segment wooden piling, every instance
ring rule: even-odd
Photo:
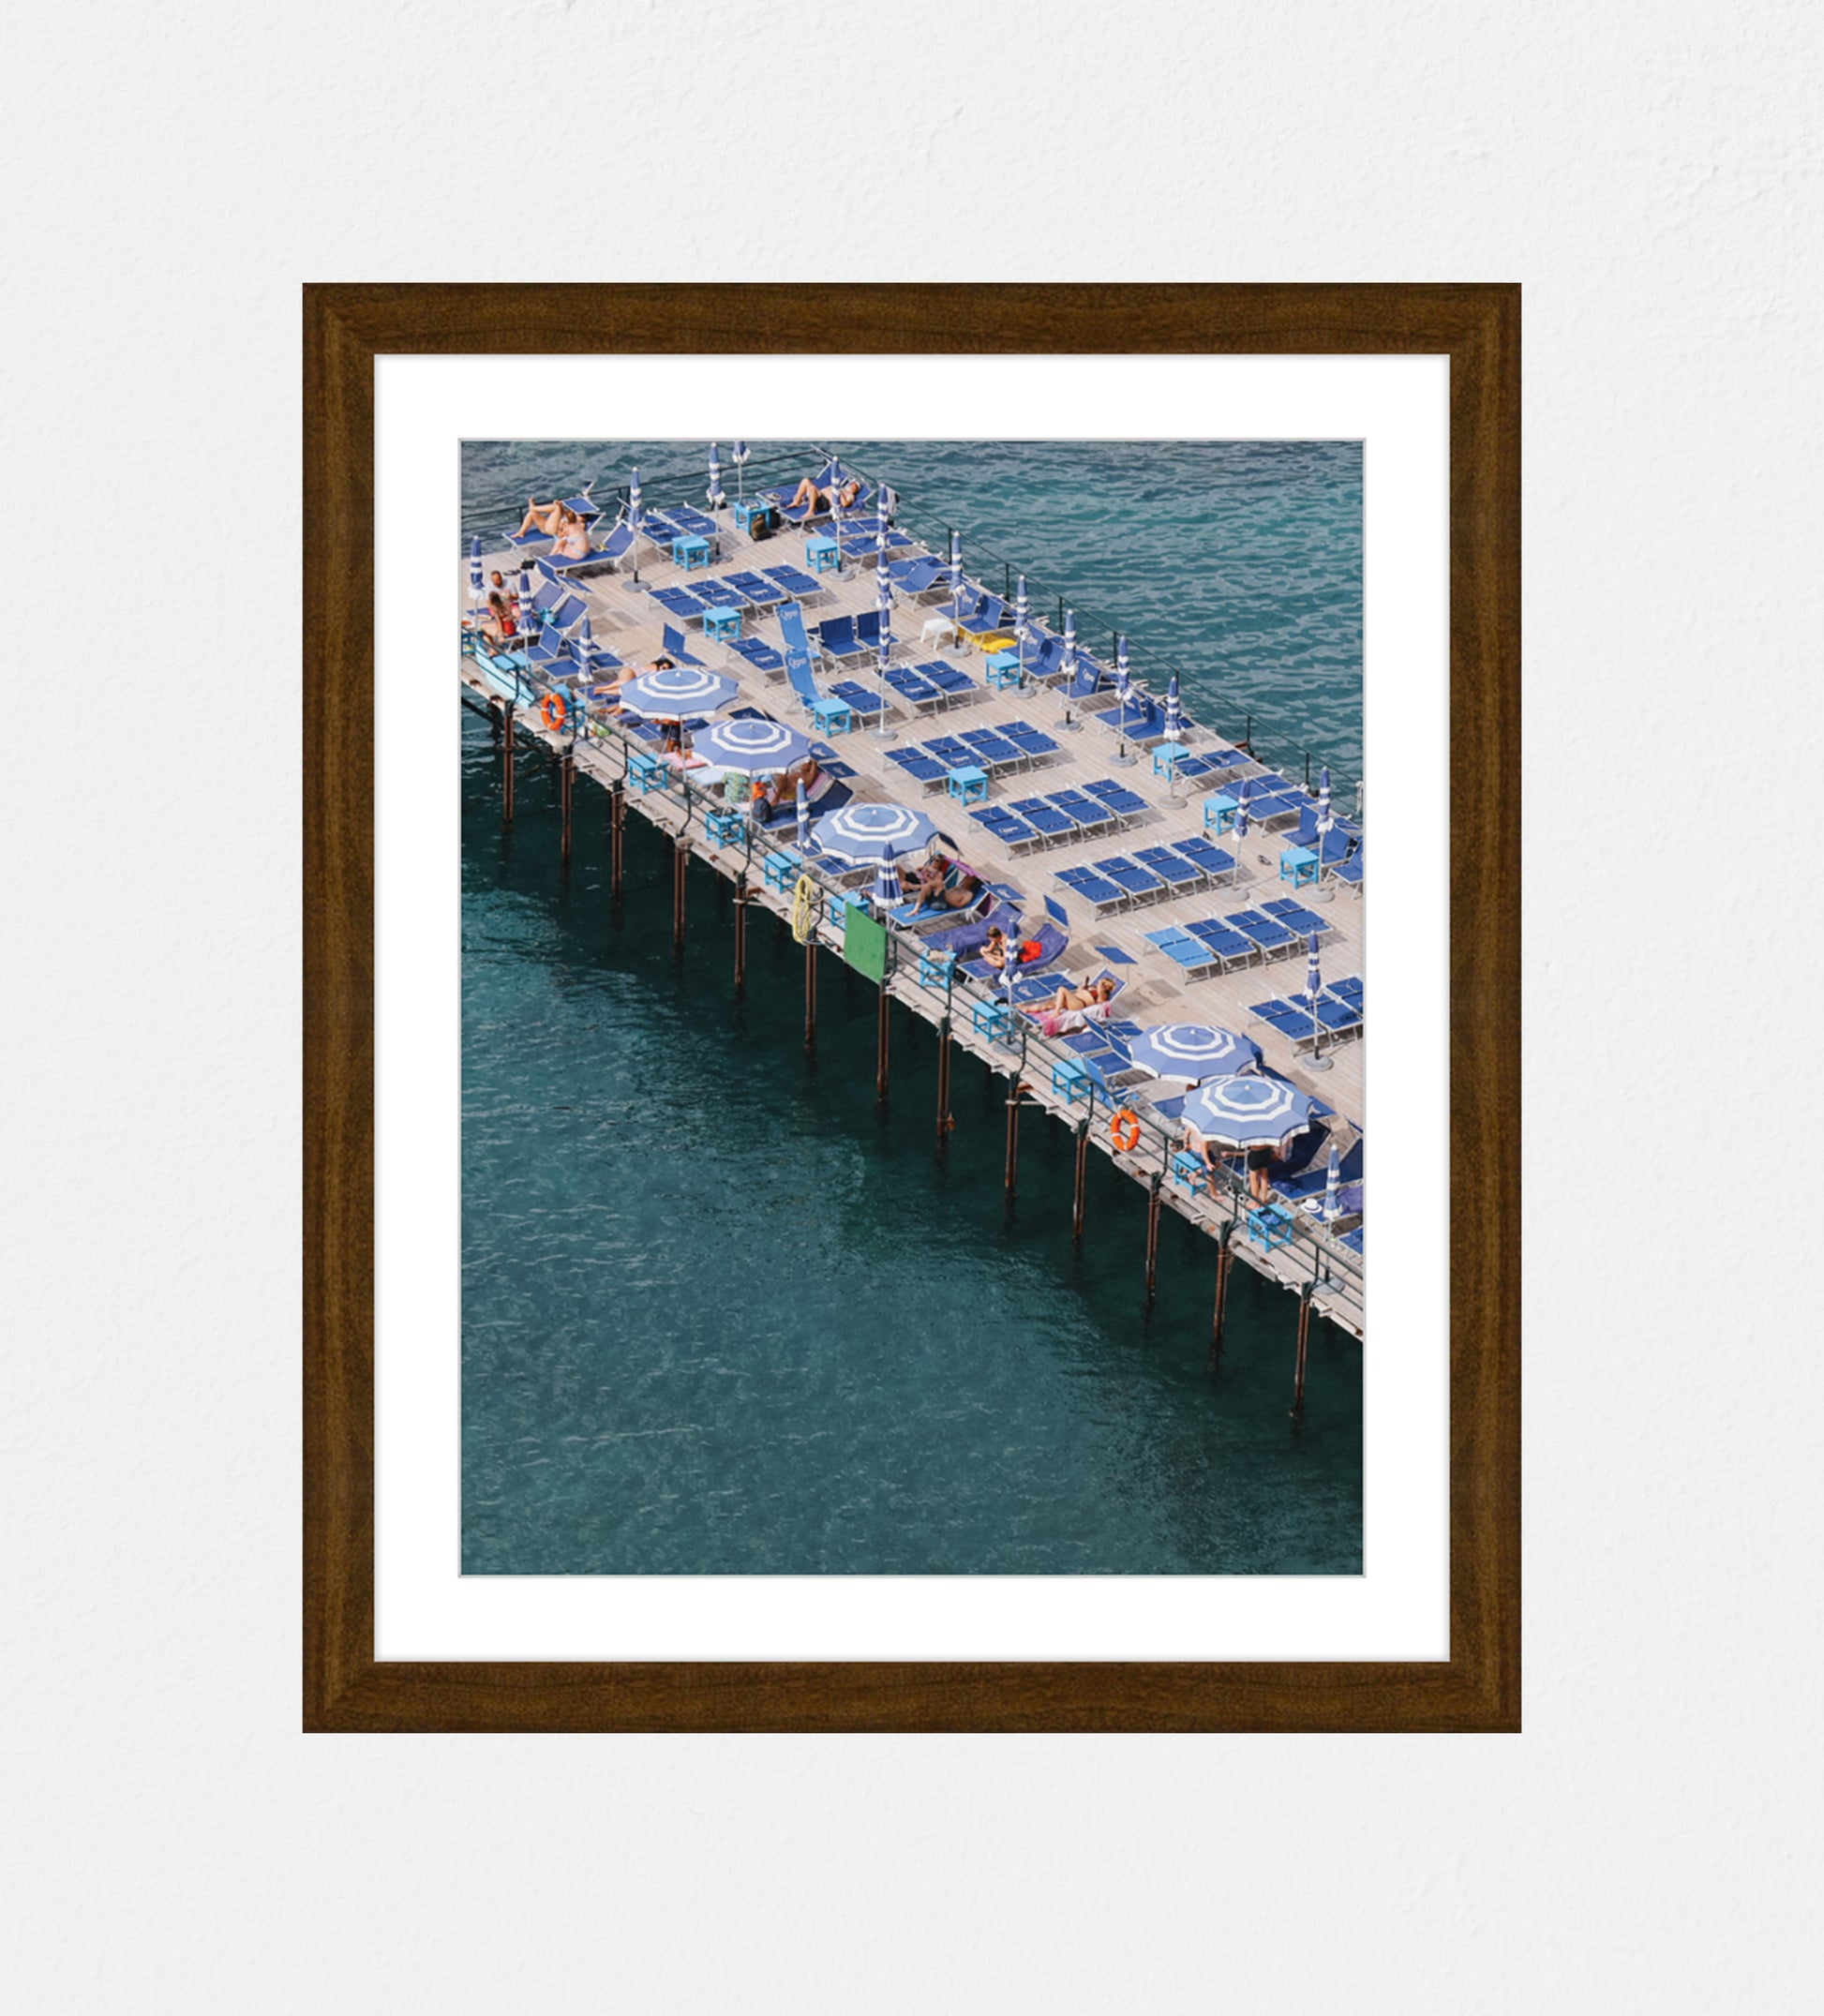
[[[563,867],[567,871],[571,863],[573,842],[573,815],[575,760],[573,750],[566,749],[561,754],[560,782],[561,787],[561,853]]]
[[[1161,1174],[1156,1172],[1150,1179],[1147,1212],[1145,1272],[1145,1299],[1148,1306],[1156,1299],[1159,1241],[1163,1179]]]
[[[1300,1292],[1293,1406],[1291,1411],[1293,1420],[1302,1419],[1304,1413],[1308,1337],[1311,1310],[1312,1283],[1307,1282]]]
[[[1020,1107],[1023,1083],[1017,1071],[1009,1075],[1009,1095],[1007,1101],[1008,1115],[1005,1174],[1005,1194],[1009,1201],[1015,1196],[1017,1188]]]
[[[680,832],[674,841],[674,953],[680,957],[684,948],[686,886],[690,851],[685,836]]]
[[[1084,1240],[1090,1121],[1085,1117],[1077,1127],[1075,1153],[1072,1229],[1073,1245],[1080,1247]]]
[[[815,1038],[817,973],[816,968],[816,942],[815,933],[805,941],[805,973],[804,977],[805,1010],[804,1045],[807,1053],[815,1049]]]
[[[745,870],[737,874],[734,891],[734,926],[735,947],[734,985],[737,997],[744,993],[745,980],[745,917],[747,903],[747,885]]]
[[[611,787],[610,807],[611,898],[617,904],[620,902],[623,892],[625,803],[624,784],[617,779]]]
[[[890,1014],[890,997],[884,983],[879,987],[877,1015],[876,1098],[879,1102],[888,1098],[889,1084]]]
[[[1214,1372],[1219,1366],[1223,1343],[1226,1317],[1226,1304],[1233,1256],[1231,1242],[1236,1222],[1231,1217],[1220,1230],[1212,1332],[1208,1353],[1208,1367]]]
[[[516,710],[513,703],[507,702],[504,710],[502,823],[509,825],[513,822],[515,799]]]
[[[936,1136],[938,1144],[942,1146],[954,1125],[949,1110],[950,1048],[950,1019],[947,1012],[940,1020],[937,1031],[937,1092]]]

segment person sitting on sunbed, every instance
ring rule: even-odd
[[[753,803],[760,807],[762,822],[770,818],[782,803],[795,804],[798,785],[801,780],[808,799],[821,773],[815,757],[807,757],[785,771],[773,776],[755,778],[752,789]]]
[[[498,646],[516,636],[517,630],[516,620],[502,592],[497,589],[489,593],[487,609],[481,618],[480,626],[483,633]]]
[[[899,867],[897,874],[903,899],[922,907],[934,907],[941,902],[949,865],[944,857],[939,855],[916,867]]]
[[[515,536],[521,536],[534,531],[556,537],[562,518],[568,514],[561,499],[555,499],[547,505],[539,505],[534,499],[529,499],[528,510]]]
[[[795,509],[801,505],[808,505],[814,514],[821,508],[828,508],[832,493],[830,486],[819,485],[815,478],[808,476],[801,480],[790,501],[789,508]],[[851,508],[860,494],[860,483],[851,479],[842,486],[839,494],[840,506],[845,510]]]
[[[982,962],[998,971],[1005,967],[1009,952],[1009,945],[1004,930],[999,926],[990,926],[986,939],[978,955]]]
[[[577,560],[588,557],[592,552],[585,522],[578,515],[564,508],[561,512],[552,558]]]

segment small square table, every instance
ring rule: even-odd
[[[764,517],[771,508],[769,500],[757,497],[754,500],[738,500],[734,507],[734,518],[738,530],[745,533],[750,532],[756,518]]]
[[[1320,862],[1318,855],[1311,849],[1300,846],[1288,846],[1281,851],[1279,868],[1279,880],[1291,883],[1295,888],[1317,883]]]
[[[769,889],[782,893],[788,892],[804,867],[802,857],[791,850],[783,848],[767,855],[764,863],[764,883]]]
[[[1022,672],[1020,654],[1017,650],[1003,650],[989,656],[985,662],[990,685],[997,690],[1021,683]]]
[[[687,573],[710,565],[710,545],[707,538],[700,535],[686,535],[675,539],[672,544],[673,560]]]
[[[710,640],[739,639],[742,633],[742,618],[740,609],[733,605],[722,605],[706,609],[703,618],[703,635]]]
[[[815,575],[837,570],[840,560],[840,549],[836,541],[827,536],[815,536],[806,540],[805,556],[807,564]]]
[[[819,695],[812,704],[811,709],[815,726],[832,736],[849,733],[854,725],[853,710],[846,702],[830,695]]]
[[[948,771],[946,783],[948,796],[965,805],[985,800],[989,790],[989,778],[986,770],[977,766],[960,766]]]
[[[1205,830],[1213,830],[1219,835],[1229,832],[1233,828],[1238,800],[1227,794],[1218,793],[1204,800],[1204,824]]]

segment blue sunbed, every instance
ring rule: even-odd
[[[1144,934],[1146,940],[1193,978],[1220,970],[1223,961],[1196,936],[1179,928],[1172,927]]]
[[[683,621],[699,620],[708,605],[691,590],[676,586],[665,588],[649,588],[648,592],[666,612]]]
[[[1149,900],[1165,892],[1166,886],[1160,878],[1127,858],[1118,856],[1099,860],[1094,864],[1098,872],[1105,875],[1127,891],[1132,901]]]
[[[1058,870],[1058,880],[1068,889],[1089,903],[1097,916],[1125,907],[1129,900],[1126,891],[1108,878],[1086,866]]]
[[[1132,816],[1147,810],[1147,800],[1139,794],[1110,778],[1089,782],[1083,788],[1119,816]]]
[[[1010,810],[1031,825],[1039,835],[1051,840],[1074,839],[1079,831],[1074,820],[1041,798],[1031,798],[1011,802]]]
[[[1259,911],[1246,910],[1230,915],[1226,919],[1227,925],[1252,940],[1263,952],[1294,948],[1299,944],[1298,935]]]
[[[1087,835],[1113,830],[1119,823],[1117,815],[1100,801],[1074,789],[1057,789],[1049,794],[1052,803],[1070,816]]]
[[[1189,922],[1186,928],[1228,965],[1233,963],[1246,963],[1256,956],[1257,948],[1249,939],[1215,919]]]
[[[915,665],[913,670],[945,694],[952,696],[974,689],[977,683],[972,678],[951,666],[942,660],[933,660]]]
[[[763,570],[765,575],[779,586],[786,595],[796,598],[816,596],[830,591],[826,584],[793,564],[772,566]]]
[[[1175,892],[1196,889],[1204,883],[1204,878],[1199,870],[1170,847],[1157,845],[1137,850],[1134,859],[1142,865],[1159,876]]]
[[[705,662],[692,654],[687,648],[683,633],[672,625],[664,626],[662,634],[664,652],[680,665],[702,666]]]

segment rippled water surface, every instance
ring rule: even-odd
[[[875,1100],[875,990],[825,960],[815,1056],[802,1049],[802,952],[763,915],[751,922],[746,1002],[733,999],[728,899],[708,869],[693,868],[686,954],[673,959],[668,850],[630,817],[625,904],[610,904],[604,799],[579,781],[575,864],[561,874],[555,773],[540,751],[520,755],[515,828],[500,820],[500,744],[463,713],[463,1560],[467,1573],[1355,1573],[1361,1565],[1361,1347],[1317,1323],[1305,1422],[1288,1421],[1295,1305],[1237,1268],[1221,1369],[1206,1370],[1214,1247],[1170,1215],[1162,1226],[1159,1300],[1144,1309],[1144,1199],[1100,1157],[1092,1157],[1086,1249],[1071,1252],[1069,1138],[1043,1116],[1025,1117],[1017,1203],[1003,1203],[1004,1084],[958,1053],[949,1149],[934,1152],[935,1038],[896,1008],[890,1099]],[[1342,763],[1360,737],[1360,464],[1353,446],[842,444],[898,482],[909,518],[944,524],[1125,620],[1136,642],[1178,664],[1207,717],[1217,690],[1274,702],[1277,720]],[[490,528],[530,489],[688,468],[698,444],[470,445],[471,523]]]

